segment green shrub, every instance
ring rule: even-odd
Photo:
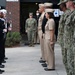
[[[8,32],[7,34],[6,41],[5,45],[8,47],[14,46],[20,43],[21,39],[21,36],[19,32]]]

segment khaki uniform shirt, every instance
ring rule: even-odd
[[[50,30],[55,30],[55,23],[53,19],[49,19],[46,24],[45,29],[45,39],[50,39]]]
[[[42,23],[45,13],[44,11],[39,18],[38,23],[38,30],[42,30]]]

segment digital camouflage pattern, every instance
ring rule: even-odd
[[[33,17],[32,19],[28,18],[26,21],[25,28],[27,32],[28,36],[28,40],[31,45],[33,45],[34,41],[35,33],[37,29],[37,22]]]
[[[70,13],[70,10],[67,9],[63,14],[64,15],[61,15],[59,23],[58,34],[58,39],[57,40],[60,45],[62,49],[62,52],[63,62],[65,66],[67,72],[68,74],[67,63],[67,50],[64,49],[64,32],[65,30],[64,29],[66,20]]]
[[[75,42],[75,34],[74,36],[75,28],[75,10],[71,12],[71,13],[67,18],[65,23],[64,32],[64,47],[66,51],[67,49],[67,66],[69,73],[68,71],[68,75],[75,75],[74,70],[75,72],[74,67],[75,65],[74,64],[75,60],[74,62],[74,56],[75,52],[74,54],[75,50],[75,47],[74,49],[75,44],[74,40]]]

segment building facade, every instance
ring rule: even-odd
[[[6,0],[6,4],[7,16],[8,21],[11,20],[12,22],[12,31],[16,31],[19,32],[20,30],[20,4],[19,0]]]
[[[38,4],[41,3],[48,2],[52,2],[54,4],[53,7],[54,8],[58,8],[57,3],[60,1],[58,0],[6,0],[6,9],[8,13],[7,14],[8,21],[11,20],[12,22],[12,31],[15,31],[23,33],[25,32],[25,21],[28,17],[28,13],[31,12],[35,13],[34,14],[34,16],[36,16],[36,12],[38,9]]]

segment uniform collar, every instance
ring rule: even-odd
[[[3,22],[4,21],[6,20],[4,18],[0,18]]]

